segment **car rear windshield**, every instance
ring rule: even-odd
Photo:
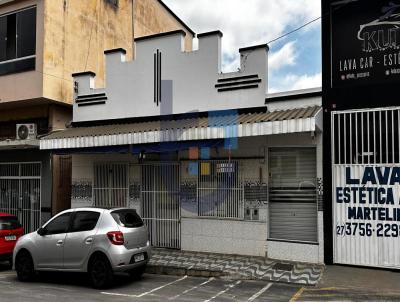
[[[7,216],[5,217],[0,217],[0,230],[10,230],[17,229],[21,227],[21,225],[16,217],[11,216]]]
[[[135,210],[125,209],[121,209],[123,210],[116,210],[112,212],[111,213],[112,216],[117,223],[121,226],[128,228],[134,228],[143,226],[143,222],[139,215],[137,214]]]

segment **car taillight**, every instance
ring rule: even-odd
[[[122,232],[118,231],[107,232],[107,237],[108,237],[112,244],[117,245],[123,245],[124,243],[124,237]]]

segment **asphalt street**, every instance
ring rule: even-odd
[[[352,287],[350,283],[348,287],[303,287],[295,285],[257,281],[191,277],[187,276],[176,276],[145,274],[141,280],[132,280],[126,275],[118,275],[114,286],[106,290],[96,290],[91,287],[84,274],[56,273],[50,273],[40,274],[35,282],[27,283],[22,283],[17,280],[15,272],[0,264],[0,302],[27,302],[34,301],[49,302],[80,301],[84,302],[105,301],[125,302],[130,301],[160,301],[164,302],[171,301],[205,302],[212,301],[259,301],[282,302],[352,301],[356,302],[369,301],[400,301],[400,292],[373,288],[369,289]]]
[[[123,275],[117,276],[116,283],[112,288],[103,291],[92,289],[86,280],[85,275],[77,274],[41,274],[36,282],[28,283],[22,283],[17,280],[15,272],[9,270],[0,272],[0,301],[5,302],[11,301],[15,302],[36,301],[46,302],[79,301],[114,301],[118,302],[133,301],[251,301],[289,301],[301,287],[282,284],[276,284],[265,282],[226,280],[210,278],[202,278],[183,276],[174,276],[145,274],[141,280],[134,281]]]

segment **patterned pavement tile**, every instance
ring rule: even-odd
[[[225,273],[233,278],[244,279],[264,280],[269,281],[293,283],[307,285],[316,285],[320,278],[324,269],[323,265],[300,263],[294,263],[286,261],[281,262],[293,264],[293,269],[290,271],[277,270],[272,267],[280,261],[260,257],[250,256],[232,255],[209,253],[196,252],[161,249],[154,249],[152,258],[149,264],[156,266],[164,266],[179,267],[187,269],[218,271]]]

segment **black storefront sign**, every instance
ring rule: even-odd
[[[342,1],[332,3],[330,9],[331,19],[331,88],[347,87],[351,86],[389,83],[400,80],[400,1],[371,1],[360,0],[356,1]]]

